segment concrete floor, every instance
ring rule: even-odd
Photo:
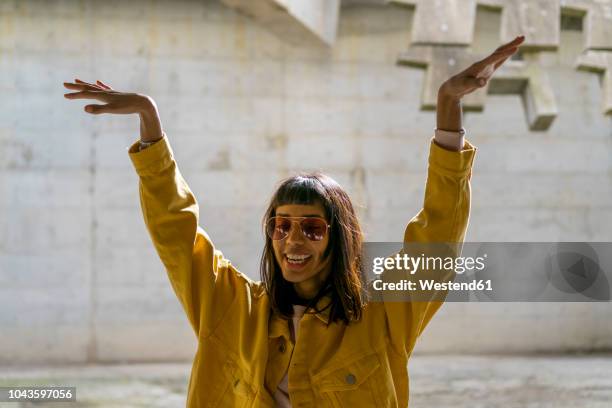
[[[411,408],[438,408],[442,407],[465,408],[501,407],[508,408],[612,408],[612,355],[572,355],[568,356],[415,356],[410,363],[411,387]],[[77,403],[51,403],[45,404],[23,403],[0,403],[0,407],[14,408],[21,407],[123,407],[184,407],[190,364],[137,364],[133,365],[108,365],[59,367],[55,368],[0,367],[0,386],[17,385],[66,385],[77,386]]]

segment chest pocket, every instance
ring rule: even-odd
[[[370,354],[347,363],[337,368],[329,370],[325,370],[317,375],[313,376],[313,383],[318,390],[323,402],[321,406],[330,405],[336,407],[379,407],[381,399],[380,396],[380,382],[384,380],[380,376],[382,371],[379,359],[377,354]]]

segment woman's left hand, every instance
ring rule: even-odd
[[[518,36],[512,41],[499,47],[491,54],[485,58],[475,63],[460,73],[455,75],[442,84],[439,90],[439,96],[451,99],[458,100],[464,96],[486,85],[493,74],[505,61],[517,51],[520,45],[524,40],[525,36]]]

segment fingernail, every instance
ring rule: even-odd
[[[85,111],[89,113],[93,112],[92,111],[92,107],[90,106],[85,106]]]
[[[485,84],[485,80],[484,79],[480,79],[479,81],[479,85],[481,85],[481,86]]]

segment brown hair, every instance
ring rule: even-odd
[[[322,311],[315,308],[318,300],[327,295],[331,297],[329,322],[342,321],[347,324],[360,319],[364,302],[362,290],[362,259],[361,250],[363,235],[352,203],[348,195],[340,185],[330,177],[319,172],[298,174],[281,181],[269,204],[263,218],[263,227],[270,217],[274,217],[278,206],[290,204],[310,205],[319,202],[324,207],[327,221],[330,225],[329,234],[329,243],[324,254],[325,259],[331,255],[331,272],[315,297],[308,301],[307,308],[313,308],[316,314]],[[285,280],[275,256],[271,238],[266,235],[260,267],[261,279],[271,300],[272,308],[283,317],[290,318],[293,314],[293,304],[298,297],[291,282]]]

